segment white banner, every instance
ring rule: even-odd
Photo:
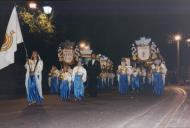
[[[18,44],[23,42],[23,39],[21,31],[19,22],[17,13],[16,8],[17,7],[14,7],[9,20],[5,36],[5,39],[2,46],[0,50],[0,69],[2,69],[13,63],[14,63],[14,54],[17,50],[17,44]]]

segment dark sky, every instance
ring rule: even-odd
[[[181,33],[186,39],[189,35],[190,13],[190,1],[186,0],[122,0],[108,0],[88,1],[80,0],[78,1],[68,1],[64,2],[58,1],[54,3],[56,14],[56,20],[59,24],[59,28],[60,33],[62,33],[60,37],[64,39],[79,40],[85,38],[89,40],[92,44],[96,50],[99,50],[112,58],[116,62],[118,62],[122,56],[126,56],[130,55],[130,48],[131,44],[134,40],[138,39],[142,36],[149,37],[158,44],[162,53],[166,60],[169,67],[175,66],[176,57],[176,52],[175,45],[168,44],[168,37],[173,33]],[[190,53],[190,50],[184,43],[181,48],[181,64],[190,64],[187,58]]]
[[[56,60],[56,54],[57,46],[60,41],[68,40],[77,41],[84,39],[90,41],[92,46],[97,52],[101,52],[111,57],[114,62],[118,64],[121,57],[130,55],[131,51],[130,52],[131,43],[143,36],[151,38],[160,48],[161,52],[165,58],[168,65],[168,67],[175,67],[176,55],[176,49],[175,45],[168,44],[168,38],[170,34],[178,32],[182,34],[185,38],[190,36],[190,1],[188,0],[75,0],[57,1],[53,0],[48,3],[52,5],[55,13],[56,31],[56,40],[46,40],[45,42],[43,38],[39,38],[35,40],[33,34],[24,33],[25,42],[29,50],[36,48],[40,50],[44,59],[48,59],[47,63],[52,62]],[[187,58],[190,53],[190,48],[187,47],[186,44],[182,44],[181,51],[181,64],[190,64],[190,62]],[[22,50],[16,54],[20,54],[23,52]],[[20,3],[20,0],[17,1]]]

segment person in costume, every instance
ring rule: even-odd
[[[167,83],[165,82],[166,80],[165,81],[167,73],[167,68],[165,64],[165,62],[162,62],[160,66],[161,68],[161,72],[163,81],[163,85],[164,85]]]
[[[131,84],[132,74],[133,71],[132,68],[133,70],[132,66],[125,66],[127,67],[127,71],[128,83],[129,88],[131,88]]]
[[[139,73],[140,77],[140,81],[141,89],[145,89],[146,87],[146,79],[147,73],[145,67],[142,66],[140,69],[140,75]]]
[[[50,93],[53,94],[58,93],[59,87],[58,76],[59,78],[59,71],[55,65],[52,65],[52,67],[49,74],[49,81]]]
[[[114,85],[114,81],[115,75],[111,69],[109,69],[108,74],[108,80],[109,88],[112,88]]]
[[[71,79],[71,74],[68,70],[68,67],[66,66],[64,66],[62,70],[61,68],[59,79],[60,79],[60,97],[62,101],[64,100],[68,100],[70,95],[70,89],[71,81],[72,77]]]
[[[163,81],[162,77],[160,64],[154,64],[156,65],[152,65],[153,75],[153,79],[152,83],[153,87],[153,94],[159,96],[161,96],[163,93],[164,88]]]
[[[81,60],[79,59],[78,65],[73,68],[72,79],[74,86],[74,95],[76,100],[81,101],[82,99],[83,97],[84,99],[84,82],[86,82],[87,73],[86,69],[82,66]]]
[[[103,68],[101,73],[100,74],[101,84],[100,89],[105,89],[107,87],[106,74],[106,70],[107,69]]]
[[[118,89],[120,94],[123,95],[127,93],[128,87],[128,83],[127,68],[125,63],[125,59],[122,59],[121,61],[121,65],[118,66],[117,74],[119,86]]]
[[[31,58],[27,60],[26,65],[25,63],[26,72],[26,76],[25,83],[27,95],[27,100],[29,104],[29,105],[37,103],[37,104],[42,103],[43,99],[42,90],[42,74],[43,66],[43,62],[40,57],[37,51],[33,51],[32,54]]]
[[[133,68],[132,77],[131,83],[132,89],[132,91],[139,92],[140,87],[140,83],[139,70],[139,69],[135,67]]]
[[[87,69],[88,73],[88,81],[89,95],[92,97],[96,97],[98,94],[97,85],[98,87],[98,76],[100,75],[101,71],[101,69],[100,62],[97,60],[96,55],[97,54],[93,53],[92,52],[91,59],[88,63],[88,69],[87,67],[88,71]]]

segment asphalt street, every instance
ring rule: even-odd
[[[164,95],[160,97],[154,96],[147,94],[146,95],[142,94],[131,97],[132,96],[120,96],[115,89],[115,91],[110,91],[102,93],[96,98],[87,98],[82,102],[61,102],[56,95],[46,95],[44,104],[35,106],[27,106],[26,100],[25,98],[21,98],[9,100],[2,100],[0,103],[0,128],[190,128],[190,100],[189,93],[190,87],[186,86],[167,86],[165,89]]]

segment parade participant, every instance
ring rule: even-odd
[[[133,71],[132,70],[132,66],[126,66],[127,68],[127,72],[128,82],[128,86],[131,86],[132,73]]]
[[[110,69],[108,73],[108,80],[109,78],[108,83],[110,88],[113,87],[114,83],[115,74],[113,73],[111,69]]]
[[[140,70],[140,76],[141,88],[144,89],[146,85],[146,75],[147,77],[146,69],[142,66]]]
[[[85,68],[83,67],[80,58],[78,64],[78,65],[74,67],[72,75],[72,80],[74,84],[74,95],[76,99],[76,100],[81,101],[84,96],[84,82],[86,82],[87,73]]]
[[[88,79],[89,95],[92,97],[96,97],[98,92],[97,93],[98,79],[99,74],[100,76],[101,71],[100,62],[96,60],[96,54],[94,53],[92,53],[91,57],[91,61],[89,61],[88,66]]]
[[[121,65],[118,66],[117,75],[118,77],[119,89],[118,89],[120,94],[123,95],[127,93],[128,88],[128,84],[127,69],[125,64],[125,60],[124,57],[121,61]]]
[[[163,81],[161,73],[161,68],[159,64],[154,65],[152,66],[153,74],[153,84],[152,82],[153,86],[153,92],[154,94],[159,96],[163,94],[163,89],[164,89],[163,85]]]
[[[134,67],[133,69],[132,76],[131,87],[132,85],[132,90],[138,92],[140,88],[140,82],[139,73],[139,69]]]
[[[106,78],[107,80],[106,74],[106,70],[107,69],[103,68],[101,73],[100,74],[101,84],[100,89],[105,89],[107,87],[107,83]]]
[[[27,69],[25,83],[27,95],[27,100],[29,104],[30,105],[36,103],[38,103],[36,104],[42,103],[43,98],[42,91],[42,83],[41,85],[42,79],[43,62],[41,59],[37,51],[33,51],[32,54],[31,58],[27,60],[27,61],[25,65],[26,71]]]
[[[69,84],[69,91],[70,95],[73,94],[73,90],[74,90],[72,81],[70,81]],[[71,66],[68,66],[68,72],[72,75],[73,70],[72,70]]]
[[[52,67],[49,74],[49,81],[50,93],[53,94],[58,93],[58,88],[59,84],[58,79],[59,75],[59,71],[55,65],[52,65]]]
[[[161,68],[161,72],[163,81],[163,85],[167,84],[166,83],[165,81],[167,72],[167,68],[165,64],[165,62],[162,62],[160,66]]]
[[[68,67],[66,66],[64,66],[62,70],[61,68],[59,79],[60,79],[60,97],[62,101],[64,100],[68,100],[70,95],[70,88],[69,88],[71,81],[71,74],[68,70]]]

